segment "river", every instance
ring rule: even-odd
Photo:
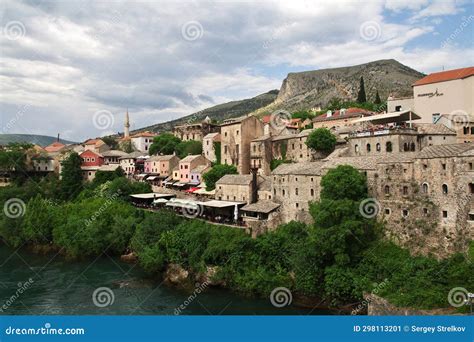
[[[305,309],[289,305],[282,308],[273,307],[269,299],[245,297],[224,289],[207,288],[201,293],[186,291],[165,285],[160,279],[150,279],[138,266],[123,263],[119,259],[105,256],[85,261],[69,261],[58,255],[38,255],[22,249],[14,250],[0,243],[0,314],[42,315],[176,315],[176,308],[182,307],[180,314],[189,315],[279,315],[331,314],[328,311]],[[109,288],[108,296],[96,301],[100,306],[95,305],[92,298],[95,290],[101,287]]]

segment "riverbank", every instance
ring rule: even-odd
[[[32,278],[32,285],[15,300],[0,315],[163,315],[177,315],[176,309],[188,302],[185,309],[178,313],[184,315],[311,315],[332,314],[329,311],[297,307],[292,305],[280,308],[273,307],[268,298],[257,298],[239,295],[224,289],[209,287],[189,303],[189,297],[193,293],[174,286],[167,286],[159,275],[151,277],[138,266],[121,262],[117,257],[102,256],[88,260],[67,260],[63,257],[54,253],[36,254],[26,249],[14,250],[0,243],[0,306],[7,302],[16,292],[20,285]],[[101,287],[111,288],[114,298],[113,304],[98,308],[92,301],[92,292]]]

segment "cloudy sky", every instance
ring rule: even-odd
[[[0,6],[0,112],[0,133],[21,133],[55,135],[60,132],[63,138],[78,141],[122,130],[124,113],[128,106],[133,129],[179,117],[222,102],[250,97],[279,87],[288,72],[352,65],[380,59],[393,58],[424,73],[474,65],[474,14],[472,1],[387,0],[383,1],[212,1],[148,1],[132,2],[89,0],[67,1],[2,0]]]

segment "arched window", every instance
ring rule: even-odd
[[[390,141],[386,143],[386,152],[392,152],[392,144]]]
[[[402,190],[402,194],[406,196],[407,194],[408,196],[408,186],[403,186]]]
[[[422,193],[427,194],[428,194],[429,188],[428,184],[427,183],[423,183],[422,186]]]
[[[448,188],[447,184],[443,184],[442,186],[442,190],[443,194],[448,194]]]
[[[379,152],[381,151],[381,147],[380,143],[377,143],[376,146],[376,151]]]
[[[384,193],[387,195],[391,194],[390,193],[390,186],[386,185],[384,188]]]
[[[407,151],[409,151],[409,147],[408,143],[404,143],[404,149],[405,153]]]
[[[366,145],[367,152],[371,152],[371,145],[369,144]]]
[[[414,152],[416,148],[416,146],[414,142],[412,142],[410,146],[410,151],[413,151]]]
[[[314,189],[310,189],[310,194],[313,198],[314,194]]]
[[[469,183],[469,192],[472,194],[474,194],[474,183]]]
[[[357,143],[355,146],[355,153],[358,153],[359,151],[359,146]]]

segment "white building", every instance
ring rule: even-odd
[[[150,147],[156,134],[149,132],[141,132],[131,136],[131,140],[134,148],[138,151],[146,153],[148,153]]]

